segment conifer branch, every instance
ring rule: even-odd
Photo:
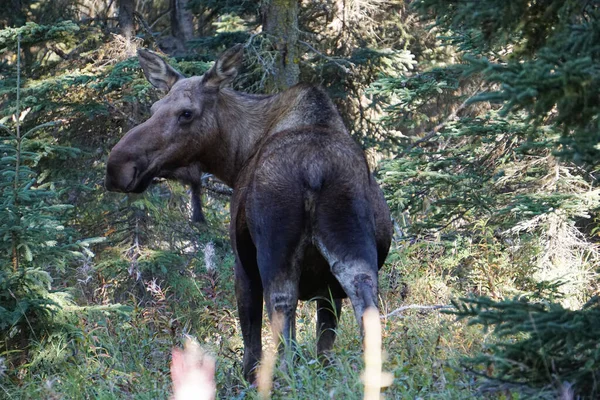
[[[9,136],[14,137],[15,137],[15,136],[8,127],[2,124],[0,124],[0,129],[1,129],[6,132]]]
[[[16,127],[16,145],[15,164],[14,187],[13,185],[14,203],[17,220],[17,225],[20,225],[21,219],[19,208],[19,196],[18,192],[19,186],[19,180],[21,157],[21,143],[22,139],[20,133],[20,88],[21,84],[20,80],[21,70],[20,60],[21,44],[21,36],[19,32],[17,36],[17,84],[16,113],[14,116]],[[13,269],[16,274],[19,268],[18,239],[17,232],[13,230],[11,235],[12,239],[12,257]]]
[[[485,82],[481,82],[478,86],[474,93],[465,100],[451,113],[441,122],[421,138],[410,144],[407,147],[397,158],[403,158],[407,154],[415,147],[423,143],[427,142],[434,137],[437,136],[438,132],[444,128],[447,124],[453,121],[457,118],[458,114],[470,105],[473,98],[477,96],[482,93],[482,88]]]
[[[104,103],[107,107],[121,115],[124,118],[133,126],[139,125],[140,123],[141,122],[136,119],[135,119],[128,114],[124,112],[107,99],[106,100],[105,98]]]
[[[58,121],[53,121],[49,122],[36,126],[28,131],[23,135],[22,135],[21,139],[25,138],[31,134],[39,130],[50,127],[61,125],[64,122],[60,120],[56,120]]]

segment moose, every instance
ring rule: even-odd
[[[277,338],[280,348],[295,341],[295,316],[298,300],[317,300],[317,354],[324,360],[333,347],[343,298],[350,298],[359,327],[363,333],[362,316],[368,307],[378,308],[378,272],[387,256],[391,242],[392,228],[389,211],[382,192],[372,175],[362,150],[349,134],[335,106],[323,89],[309,84],[299,84],[278,94],[258,95],[238,92],[228,87],[237,75],[242,63],[243,45],[236,45],[223,53],[205,74],[187,78],[166,63],[158,54],[142,49],[137,52],[145,76],[153,86],[168,93],[151,106],[151,118],[126,133],[110,152],[106,167],[105,187],[111,191],[142,193],[156,177],[184,178],[188,183],[194,180],[190,170],[209,172],[232,188],[230,237],[235,257],[235,293],[244,346],[243,371],[245,378],[253,382],[262,352],[261,339],[263,300],[270,320],[280,320]]]

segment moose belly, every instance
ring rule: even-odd
[[[299,285],[299,300],[313,300],[317,297],[322,297],[327,299],[334,298],[345,298],[347,296],[338,281],[330,271],[330,268],[327,262],[314,246],[310,245],[306,249],[303,262]]]

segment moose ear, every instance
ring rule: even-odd
[[[242,44],[237,44],[223,53],[216,62],[214,66],[204,75],[203,81],[207,86],[219,88],[231,83],[237,75],[241,67],[244,48]]]
[[[148,81],[155,87],[168,92],[171,88],[179,79],[184,79],[183,75],[174,69],[168,64],[157,54],[151,51],[144,49],[138,49],[138,56],[139,62]]]

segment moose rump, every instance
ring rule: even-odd
[[[271,320],[277,312],[282,323],[281,333],[284,338],[295,339],[295,313],[298,300],[318,299],[317,337],[319,355],[331,349],[335,336],[333,332],[341,307],[340,299],[350,297],[359,325],[365,308],[377,305],[377,272],[385,257],[389,245],[383,237],[378,250],[376,232],[376,216],[372,204],[381,200],[379,190],[370,173],[362,151],[347,133],[315,126],[279,132],[268,138],[241,174],[232,201],[232,235],[235,250],[240,261],[236,267],[237,296],[242,326],[260,326],[262,296],[249,294],[260,288]],[[250,368],[255,359],[244,361],[245,368]],[[260,354],[259,342],[249,345]]]
[[[342,298],[350,297],[358,324],[362,328],[362,315],[367,307],[377,307],[377,273],[388,253],[392,230],[389,212],[382,193],[372,176],[361,148],[351,138],[331,100],[321,89],[308,85],[298,85],[276,95],[260,96],[236,92],[226,87],[235,77],[240,67],[243,48],[238,45],[223,54],[204,76],[185,78],[154,53],[144,50],[139,52],[140,62],[148,81],[169,93],[153,105],[151,118],[128,132],[112,150],[107,161],[106,189],[127,192],[142,192],[154,177],[185,179],[188,184],[199,183],[189,171],[201,170],[212,174],[234,189],[231,204],[230,235],[235,255],[235,282],[238,311],[244,344],[243,373],[249,380],[254,379],[254,370],[261,357],[261,326],[264,300],[270,320],[280,326],[273,329],[287,342],[295,339],[295,316],[298,300],[317,299],[317,350],[321,357],[332,349]]]

